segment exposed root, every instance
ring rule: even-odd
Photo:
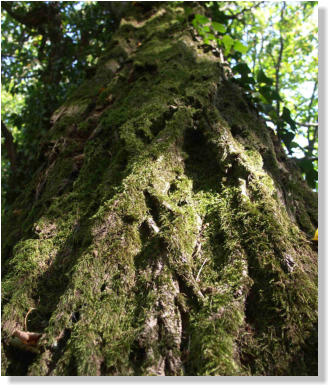
[[[17,329],[13,332],[12,336],[13,336],[10,341],[10,345],[16,348],[22,349],[31,352],[35,353],[39,353],[38,342],[40,338],[42,335],[41,333],[29,332],[25,332]]]
[[[30,308],[27,313],[25,317],[24,324],[24,328],[26,332],[27,330],[27,320],[30,313],[34,310],[36,310],[36,308]]]
[[[13,336],[14,336],[18,337],[21,342],[27,345],[37,345],[38,341],[42,335],[41,333],[31,332],[25,332],[17,329],[13,332]]]
[[[198,281],[199,281],[200,274],[204,266],[208,260],[207,258],[206,258],[200,268],[197,275],[195,280]]]

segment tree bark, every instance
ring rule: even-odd
[[[44,145],[45,160],[25,190],[14,202],[3,223],[3,266],[2,365],[3,375],[317,375],[317,253],[310,240],[317,225],[317,196],[306,186],[295,164],[288,160],[274,132],[267,127],[239,87],[230,80],[224,80],[218,58],[206,51],[187,25],[183,8],[163,3],[154,9],[134,11],[123,19],[93,78],[85,82],[52,117],[53,124]],[[41,335],[31,351],[17,336],[28,332]]]
[[[17,157],[16,148],[12,133],[11,132],[7,127],[3,121],[1,121],[1,131],[4,138],[4,144],[8,157],[10,163],[12,168],[14,174],[16,171],[17,161]]]

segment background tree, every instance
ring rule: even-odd
[[[254,75],[270,89],[255,86],[255,78],[239,59],[246,45],[230,33],[232,23],[247,12],[244,7],[235,13],[232,7],[217,21],[214,3],[206,8],[194,3],[126,3],[113,19],[113,4],[74,8],[76,4],[46,2],[5,4],[9,24],[12,18],[38,32],[41,51],[49,43],[49,56],[42,57],[42,68],[34,68],[36,82],[44,88],[46,77],[60,85],[71,73],[65,65],[57,75],[57,66],[47,62],[55,53],[54,45],[74,45],[78,61],[85,58],[83,33],[62,35],[64,20],[75,20],[76,12],[89,16],[90,8],[100,15],[101,34],[106,40],[90,58],[94,65],[85,70],[85,81],[72,89],[66,101],[38,131],[27,125],[15,134],[17,163],[12,178],[23,177],[22,182],[7,190],[3,238],[3,263],[2,370],[10,375],[317,375],[317,254],[310,240],[317,225],[317,196],[304,182],[294,160],[288,159],[281,143],[280,117],[275,130],[268,128],[259,111],[263,106],[262,98],[277,100],[276,90],[263,71]],[[37,141],[28,161],[20,158],[28,149],[28,137]],[[292,129],[293,121],[288,112],[282,110],[282,118]],[[113,27],[112,37],[103,34],[105,24]],[[23,29],[17,28],[17,34],[24,37]],[[21,113],[30,107],[26,100]],[[232,76],[228,58],[237,77]],[[38,16],[39,24],[31,27]]]

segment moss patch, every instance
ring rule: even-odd
[[[287,180],[289,169],[281,160],[270,133],[247,103],[238,87],[230,83],[222,83],[217,58],[200,51],[179,18],[180,9],[170,4],[145,19],[124,21],[105,54],[93,79],[83,85],[56,114],[45,163],[36,174],[29,188],[13,205],[7,218],[12,229],[5,237],[5,274],[3,282],[3,331],[5,347],[4,372],[26,375],[315,375],[317,289],[316,256],[302,230],[311,231],[316,214],[308,210],[309,190],[292,190],[292,183],[298,183],[297,175]],[[27,322],[28,330],[41,332],[40,352],[30,357],[27,365],[12,351],[11,336],[14,329],[24,329]],[[295,217],[293,202],[298,202],[299,216]],[[281,192],[290,192],[290,199],[284,200]],[[26,315],[30,308],[35,309],[27,319]],[[277,184],[280,173],[283,181]]]

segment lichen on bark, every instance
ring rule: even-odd
[[[317,223],[316,198],[287,159],[273,132],[269,130],[238,87],[231,81],[223,80],[218,58],[204,51],[185,22],[182,8],[166,4],[140,18],[133,15],[123,19],[92,80],[88,80],[53,117],[54,123],[43,146],[46,159],[23,194],[14,202],[4,222],[8,228],[3,236],[3,375],[317,375],[316,339],[317,307],[317,255],[309,239]],[[39,353],[18,352],[11,343],[14,329],[39,332],[43,335],[38,344]]]

